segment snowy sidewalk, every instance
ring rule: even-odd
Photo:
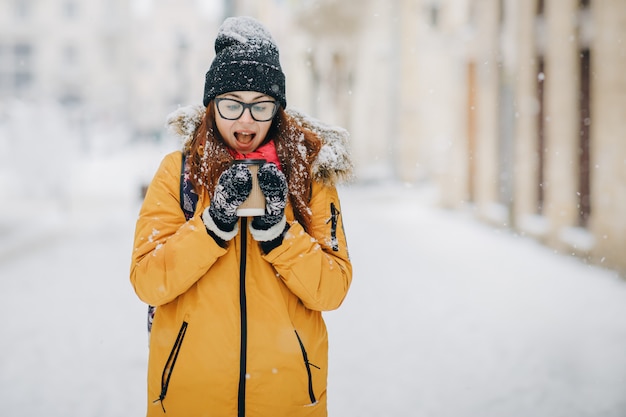
[[[58,235],[64,222],[64,218],[57,202],[49,199],[37,199],[30,196],[20,197],[8,193],[0,195],[0,243],[0,264],[5,261],[22,253],[30,251],[32,247],[37,247],[49,245],[53,238]],[[17,183],[17,178],[11,180]]]
[[[574,258],[558,255],[537,243],[473,221],[467,214],[435,210],[421,193],[398,185],[378,186],[355,186],[339,190],[354,270],[353,286],[342,308],[325,314],[330,334],[329,417],[581,417],[592,416],[621,417],[626,414],[626,285],[615,273],[588,266]],[[17,256],[0,259],[0,275],[6,292],[0,307],[0,414],[11,417],[44,416],[53,417],[144,416],[146,356],[145,308],[135,296],[127,278],[136,210],[122,215],[99,214],[100,223],[77,223],[51,245],[41,245]]]
[[[332,416],[543,417],[626,416],[626,284],[615,273],[588,266],[577,259],[555,254],[551,250],[531,240],[512,236],[509,231],[495,229],[475,222],[463,213],[434,210],[419,193],[393,186],[386,190],[359,188],[343,191],[343,209],[355,274],[351,292],[341,309],[326,315],[329,326],[331,353],[329,402]]]

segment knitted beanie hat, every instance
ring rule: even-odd
[[[256,91],[274,97],[285,109],[286,105],[285,84],[285,77],[280,65],[278,47],[268,30],[256,20],[250,17],[230,17],[225,20],[219,29],[215,42],[215,49],[216,55],[206,75],[203,103],[206,107],[210,101],[220,94],[235,91]]]

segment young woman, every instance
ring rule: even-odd
[[[285,82],[276,45],[268,31],[255,19],[240,17],[225,20],[215,41],[216,56],[206,75],[203,105],[180,109],[169,117],[169,124],[184,141],[183,151],[166,155],[147,191],[136,226],[130,279],[139,298],[156,309],[151,329],[148,374],[148,415],[271,417],[326,416],[326,388],[328,357],[327,333],[321,312],[338,308],[347,294],[352,276],[336,182],[351,175],[351,164],[345,147],[347,136],[342,129],[332,129],[298,113],[286,111]],[[245,158],[263,159],[267,162],[260,167],[256,178],[266,200],[265,214],[254,217],[238,217],[235,210],[250,194],[252,175],[245,166],[232,161]],[[198,196],[195,211],[189,201],[181,201],[181,171]],[[188,221],[181,206],[193,211]]]

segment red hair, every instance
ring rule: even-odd
[[[288,182],[289,200],[293,209],[295,219],[308,231],[310,226],[311,214],[308,204],[311,196],[313,179],[311,168],[322,146],[320,138],[313,132],[301,126],[280,107],[274,118],[266,140],[273,140],[275,145],[277,154]],[[218,179],[221,174],[229,165],[233,159],[217,128],[215,120],[215,107],[212,100],[208,105],[202,121],[196,130],[192,139],[183,150],[187,155],[190,171],[190,178],[199,195],[204,188],[212,196]]]

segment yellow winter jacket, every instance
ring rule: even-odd
[[[209,204],[208,195],[200,195],[194,217],[186,221],[179,202],[181,152],[173,152],[165,157],[149,187],[137,221],[130,276],[134,289],[141,300],[157,307],[151,333],[148,372],[148,416],[273,417],[326,416],[326,393],[328,354],[327,332],[321,312],[336,309],[344,300],[351,282],[352,274],[337,191],[333,185],[319,181],[314,182],[311,199],[312,225],[309,235],[294,219],[291,207],[287,205],[286,214],[290,227],[282,244],[265,255],[250,234],[246,218],[240,219],[238,235],[223,248],[207,233],[200,215]]]

